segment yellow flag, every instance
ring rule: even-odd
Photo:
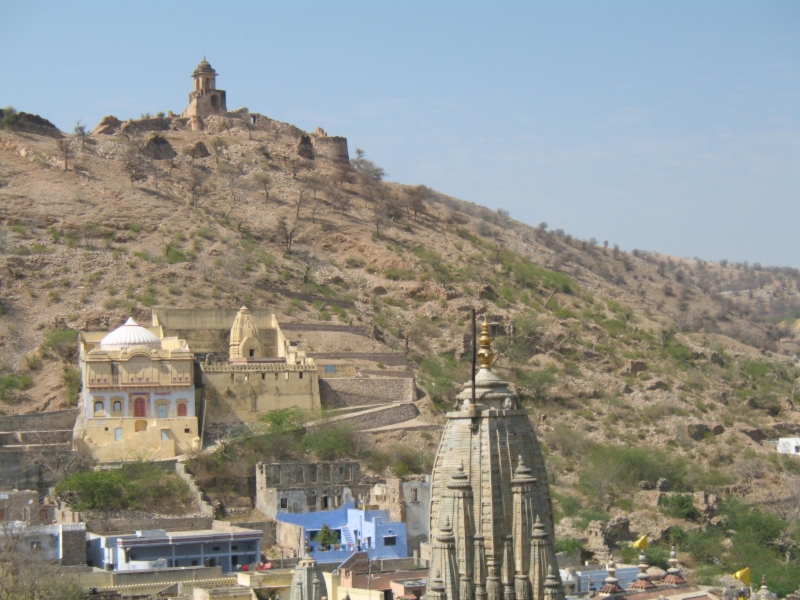
[[[648,534],[646,534],[631,544],[632,546],[638,549],[643,550],[648,550]]]
[[[733,576],[735,579],[739,580],[746,585],[749,586],[751,581],[751,570],[748,566],[747,568],[741,570],[734,573]]]

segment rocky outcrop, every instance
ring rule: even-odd
[[[143,155],[154,160],[168,160],[175,157],[177,154],[169,142],[165,138],[155,132],[148,138],[142,146],[141,151]]]
[[[92,133],[95,135],[113,135],[118,134],[123,122],[111,114],[102,119],[100,123],[96,126]]]

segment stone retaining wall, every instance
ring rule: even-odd
[[[389,407],[366,414],[357,414],[343,418],[337,421],[351,423],[360,430],[371,429],[391,425],[416,418],[420,413],[416,405],[412,402],[403,402]]]
[[[308,352],[306,356],[316,359],[347,360],[354,361],[361,360],[382,363],[388,366],[407,366],[408,363],[405,354],[400,352],[376,353],[340,352]]]
[[[0,432],[17,431],[38,431],[73,430],[78,414],[78,409],[70,409],[68,410],[20,415],[8,415],[0,416]]]
[[[328,408],[339,408],[351,406],[364,406],[394,402],[411,402],[416,399],[416,388],[414,379],[405,377],[367,378],[324,378],[320,377],[319,382],[321,406]]]

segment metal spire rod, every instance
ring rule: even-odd
[[[476,398],[476,393],[475,389],[476,383],[476,360],[477,344],[476,321],[476,312],[474,306],[471,311],[472,331],[472,371],[471,380],[472,384],[471,399],[473,407],[475,406]]]

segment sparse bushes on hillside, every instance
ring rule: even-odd
[[[52,329],[45,332],[45,338],[40,348],[44,352],[51,352],[62,358],[68,359],[75,351],[75,345],[77,338],[78,332],[74,330],[64,329]]]
[[[135,510],[152,511],[164,514],[182,514],[191,503],[191,497],[186,483],[175,474],[164,470],[159,464],[150,462],[125,463],[120,469],[104,470],[87,470],[67,477],[57,485],[56,494],[62,499],[68,501],[75,510]]]

